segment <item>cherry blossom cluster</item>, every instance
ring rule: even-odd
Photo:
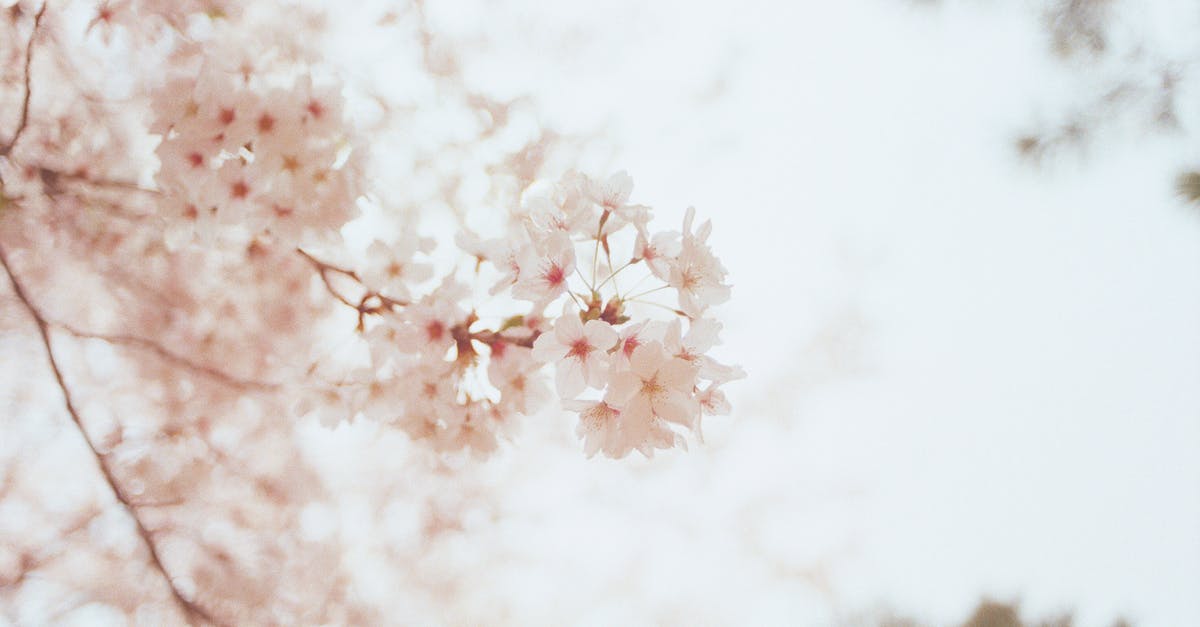
[[[578,430],[588,456],[601,452],[616,459],[636,450],[648,456],[656,450],[686,444],[684,435],[690,431],[701,437],[701,416],[730,411],[721,385],[745,375],[739,368],[721,364],[706,353],[717,344],[721,323],[708,316],[709,308],[729,298],[726,271],[707,244],[710,222],[694,228],[694,210],[688,209],[682,231],[650,232],[651,209],[628,203],[633,181],[622,172],[602,182],[572,173],[540,193],[531,190],[516,218],[521,227],[503,237],[483,239],[467,229],[460,232],[456,243],[472,258],[474,278],[493,274],[490,295],[528,303],[524,313],[485,320],[468,305],[472,290],[451,275],[422,297],[414,299],[412,286],[432,277],[432,266],[419,258],[432,250],[432,242],[411,236],[395,244],[372,243],[362,266],[353,270],[313,260],[326,284],[344,304],[355,308],[371,354],[371,367],[324,391],[326,408],[350,407],[369,418],[397,424],[415,439],[432,441],[439,450],[470,448],[483,453],[494,449],[498,438],[511,431],[515,414],[531,415],[556,396],[564,407],[579,414]],[[353,299],[334,289],[331,276],[351,279],[359,285],[361,296]],[[548,363],[554,371],[553,389],[543,371]],[[325,416],[335,421],[347,417],[333,410]],[[363,325],[368,314],[378,323]]]
[[[248,229],[251,235],[267,234],[284,242],[297,243],[327,238],[357,214],[356,200],[363,194],[361,154],[346,133],[342,115],[342,99],[337,85],[318,86],[305,74],[282,86],[267,86],[215,64],[206,64],[197,75],[170,80],[156,94],[156,121],[150,130],[163,136],[156,152],[161,164],[156,180],[166,199],[163,213],[167,220],[168,242],[173,244],[195,235],[208,241],[235,227]]]
[[[688,209],[681,230],[651,230],[652,209],[630,202],[633,181],[623,172],[598,180],[572,171],[556,182],[525,183],[513,203],[511,228],[500,237],[485,238],[464,227],[453,239],[469,261],[469,277],[458,269],[435,277],[434,241],[407,229],[390,241],[373,241],[354,262],[342,242],[343,229],[365,208],[388,212],[366,200],[366,151],[343,114],[345,105],[339,84],[318,84],[304,63],[260,61],[244,54],[218,53],[212,42],[195,55],[185,50],[175,73],[153,91],[151,133],[158,134],[156,184],[169,249],[194,241],[210,245],[230,241],[292,248],[312,265],[329,296],[354,311],[366,354],[352,363],[314,365],[298,392],[297,410],[330,424],[359,415],[394,425],[438,451],[467,449],[485,455],[515,428],[517,415],[533,415],[557,397],[563,407],[579,414],[578,431],[587,454],[615,457],[685,445],[687,433],[702,438],[701,417],[730,411],[722,386],[744,374],[709,357],[722,325],[708,311],[730,297],[725,270],[708,245],[711,223],[695,224],[695,211]]]
[[[720,385],[743,376],[741,369],[719,363],[706,354],[717,343],[721,324],[706,315],[710,307],[729,299],[726,271],[707,243],[712,223],[693,229],[695,212],[689,207],[681,231],[650,231],[651,208],[629,202],[633,184],[629,176],[622,171],[600,182],[575,173],[567,176],[547,194],[530,198],[524,218],[526,240],[516,247],[509,246],[494,257],[504,267],[515,298],[532,302],[535,313],[562,299],[562,312],[535,341],[530,355],[538,362],[554,364],[556,389],[566,407],[579,412],[578,432],[589,456],[599,451],[620,458],[635,449],[649,456],[654,450],[684,443],[679,430],[693,430],[699,437],[702,414],[727,414],[729,407]],[[665,310],[672,318],[668,321],[643,317],[644,313]],[[640,267],[641,278],[624,276],[624,272]]]

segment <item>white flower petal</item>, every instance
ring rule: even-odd
[[[661,344],[657,342],[650,342],[639,346],[635,349],[630,359],[630,370],[643,380],[651,379],[666,358]]]
[[[556,379],[556,384],[559,394],[564,398],[574,398],[584,391],[586,384],[581,364],[578,360],[570,359],[561,361],[557,364]]]
[[[600,350],[606,351],[612,348],[616,343],[618,339],[618,334],[609,323],[599,320],[589,320],[583,327],[583,333],[587,338],[590,345]]]

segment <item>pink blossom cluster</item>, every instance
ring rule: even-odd
[[[357,151],[342,119],[342,98],[337,85],[318,87],[307,74],[282,86],[268,84],[266,78],[244,76],[207,63],[197,75],[178,78],[165,84],[155,95],[156,121],[150,130],[163,136],[156,152],[161,164],[156,181],[166,197],[162,213],[167,219],[168,242],[173,245],[195,234],[209,241],[234,228],[248,229],[251,235],[266,235],[290,244],[326,239],[357,214],[356,201],[362,194],[361,149]]]
[[[694,209],[688,208],[681,231],[650,231],[651,208],[629,202],[633,185],[630,177],[622,171],[600,182],[575,173],[564,178],[549,195],[531,199],[525,221],[528,240],[513,254],[513,297],[534,302],[535,311],[566,294],[561,316],[533,343],[532,358],[555,366],[557,390],[566,407],[579,412],[578,434],[584,439],[585,453],[621,457],[636,449],[648,456],[655,450],[683,443],[679,430],[692,430],[699,436],[701,415],[728,413],[729,407],[720,385],[744,376],[739,368],[723,365],[706,354],[717,342],[721,324],[705,315],[710,307],[728,300],[730,288],[725,282],[726,271],[707,243],[712,224],[708,221],[693,231]],[[621,290],[619,274],[641,267],[642,276]],[[665,310],[673,316],[668,322],[642,316],[644,311]],[[675,297],[668,305],[655,301],[652,297],[664,291]]]
[[[616,458],[685,444],[688,432],[702,438],[701,416],[729,412],[722,386],[744,374],[709,357],[721,327],[708,311],[729,298],[726,270],[708,245],[711,223],[695,224],[694,210],[688,208],[681,231],[651,229],[652,209],[630,202],[633,181],[623,171],[600,181],[572,171],[555,183],[534,180],[515,196],[512,229],[489,240],[464,227],[454,239],[475,270],[470,278],[457,271],[435,277],[432,240],[407,229],[391,241],[374,241],[356,263],[337,265],[321,256],[350,257],[340,237],[361,206],[387,212],[366,199],[366,152],[343,115],[344,103],[338,84],[316,85],[302,64],[272,64],[210,51],[186,60],[153,94],[154,122],[148,130],[160,136],[156,181],[169,249],[191,241],[292,247],[310,262],[327,292],[357,314],[356,327],[370,356],[349,364],[315,366],[301,386],[297,411],[317,415],[327,424],[360,415],[394,425],[437,450],[491,451],[515,428],[517,415],[533,415],[555,398],[579,416],[578,432],[589,457],[598,452]],[[514,300],[525,305],[500,315],[487,310],[499,301],[511,308]],[[553,386],[544,371],[554,369]],[[480,280],[491,289],[474,290]]]
[[[529,192],[517,217],[520,228],[502,238],[484,239],[465,229],[457,237],[458,246],[474,259],[475,275],[495,274],[490,294],[528,302],[526,312],[489,323],[466,305],[472,291],[451,275],[422,298],[410,300],[410,285],[431,277],[431,266],[415,259],[431,245],[413,238],[394,246],[374,243],[361,270],[331,269],[358,281],[366,291],[356,306],[361,314],[378,314],[383,318],[364,332],[371,350],[371,368],[358,372],[350,383],[326,390],[368,417],[395,423],[416,439],[431,440],[439,450],[469,448],[488,453],[511,428],[514,414],[533,414],[555,397],[580,416],[577,431],[589,456],[599,452],[616,459],[636,450],[649,457],[656,450],[684,444],[688,430],[699,436],[701,416],[730,411],[721,385],[745,375],[739,368],[721,364],[707,354],[717,343],[721,324],[707,315],[710,307],[729,298],[726,271],[707,244],[710,222],[693,229],[694,211],[689,208],[681,231],[650,232],[651,209],[628,203],[633,181],[622,172],[602,182],[572,173],[544,193]],[[547,363],[555,370],[553,388],[542,372]],[[669,319],[651,317],[662,310]]]

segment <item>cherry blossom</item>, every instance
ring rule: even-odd
[[[663,345],[669,354],[697,365],[699,375],[707,379],[722,383],[745,377],[740,368],[721,364],[706,354],[719,342],[718,335],[721,328],[720,322],[712,319],[703,319],[691,320],[686,335],[682,335],[682,324],[677,318],[668,324],[663,339]]]
[[[463,287],[452,280],[447,280],[437,289],[389,318],[389,323],[396,325],[398,330],[397,346],[405,352],[431,355],[441,359],[454,344],[453,328],[467,318],[467,313],[457,304],[463,294]]]
[[[672,260],[680,253],[681,247],[679,240],[679,234],[675,232],[664,232],[655,234],[652,239],[648,239],[642,229],[639,229],[634,249],[633,262],[644,261],[652,274],[659,279],[665,281],[669,280]]]
[[[605,397],[606,401],[622,408],[623,420],[635,432],[654,418],[658,418],[684,426],[690,426],[695,416],[692,396],[696,375],[696,367],[682,359],[668,355],[659,342],[652,342],[636,348],[630,360],[630,370],[614,373]]]
[[[620,171],[612,175],[603,181],[584,179],[582,186],[584,192],[589,199],[600,207],[604,214],[614,214],[621,220],[643,226],[649,218],[649,207],[641,205],[632,205],[628,203],[633,187],[633,181],[626,171]]]
[[[534,358],[532,350],[503,340],[492,343],[487,373],[489,380],[497,389],[500,394],[500,404],[511,408],[520,414],[531,415],[547,405],[554,396],[540,372],[544,363]]]
[[[621,457],[628,453],[629,448],[624,446],[620,426],[620,410],[602,401],[568,400],[563,403],[564,408],[580,413],[576,433],[583,440],[584,452],[590,458],[600,451],[611,457]]]
[[[602,387],[608,363],[608,350],[616,344],[618,336],[609,323],[598,320],[589,320],[584,324],[568,304],[555,324],[553,332],[541,335],[534,344],[532,356],[540,362],[556,364],[556,382],[559,393],[564,397],[571,398],[583,391],[587,386]]]
[[[567,291],[567,280],[575,272],[575,252],[573,244],[565,235],[558,234],[546,238],[544,251],[538,251],[532,247],[526,248],[520,259],[517,280],[512,289],[513,297],[545,305]]]
[[[424,282],[433,276],[433,268],[431,264],[417,261],[413,258],[418,252],[427,253],[433,249],[433,240],[416,238],[411,232],[390,246],[379,240],[373,241],[366,251],[366,264],[362,274],[364,284],[380,293],[399,300],[408,300],[410,296],[410,286]]]
[[[684,223],[681,251],[671,265],[668,284],[678,290],[680,307],[689,317],[699,317],[708,307],[725,302],[730,297],[730,289],[724,282],[726,271],[707,245],[706,241],[711,231],[711,222],[706,222],[694,233],[691,228],[695,215],[694,208],[688,208]]]

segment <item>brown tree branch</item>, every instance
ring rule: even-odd
[[[35,15],[31,34],[26,49],[24,69],[24,94],[22,105],[21,114],[17,128],[13,136],[6,145],[0,147],[0,156],[7,156],[11,151],[27,126],[31,95],[31,64],[33,48],[43,16],[49,2],[45,2]]]
[[[67,411],[93,456],[100,472],[114,496],[133,521],[140,537],[149,552],[151,564],[163,576],[174,601],[188,621],[193,625],[198,619],[211,624],[222,624],[202,607],[184,597],[174,583],[162,560],[150,531],[139,517],[136,506],[123,492],[105,455],[100,453],[85,427],[77,409],[54,352],[49,331],[50,325],[30,299],[23,286],[12,270],[3,247],[0,245],[0,263],[8,277],[15,294],[36,324],[50,366],[56,382],[62,394]]]
[[[335,289],[329,277],[330,273],[340,274],[345,276],[356,282],[361,283],[357,274],[353,271],[329,264],[318,259],[301,249],[297,248],[297,253],[309,262],[314,267],[325,286],[328,292],[332,295],[340,302],[351,308],[359,309],[359,306],[354,303]]]
[[[320,260],[301,249],[297,247],[296,252],[309,262],[317,272],[328,292],[336,299],[343,304],[354,309],[358,312],[358,321],[357,328],[360,332],[364,330],[364,319],[366,315],[375,315],[405,307],[408,302],[395,299],[385,296],[367,287],[355,271],[330,264]],[[329,276],[331,274],[340,274],[357,283],[364,291],[357,304],[335,289]]]
[[[366,287],[361,278],[355,271],[322,261],[301,249],[295,251],[314,267],[327,290],[335,299],[358,312],[358,330],[362,331],[364,327],[364,316],[402,308],[410,303],[384,296]],[[535,331],[522,337],[516,337],[502,334],[506,329],[473,331],[469,330],[477,319],[473,314],[469,320],[451,329],[451,333],[458,343],[460,354],[473,354],[472,340],[491,346],[499,342],[530,348],[541,332]],[[345,276],[366,290],[357,304],[335,289],[328,275],[337,274]]]
[[[93,178],[79,173],[67,173],[52,170],[42,167],[42,172],[53,172],[58,180],[75,183],[94,188],[115,191],[123,191],[136,192],[154,197],[162,197],[162,192],[156,188],[144,187],[135,182],[122,180],[104,179]]]
[[[108,334],[84,331],[62,322],[47,320],[47,324],[56,327],[77,338],[101,340],[110,344],[131,346],[149,351],[168,361],[238,389],[266,391],[278,389],[278,384],[257,381],[239,378],[213,367],[198,363],[171,351],[150,339],[131,335],[119,334]]]

